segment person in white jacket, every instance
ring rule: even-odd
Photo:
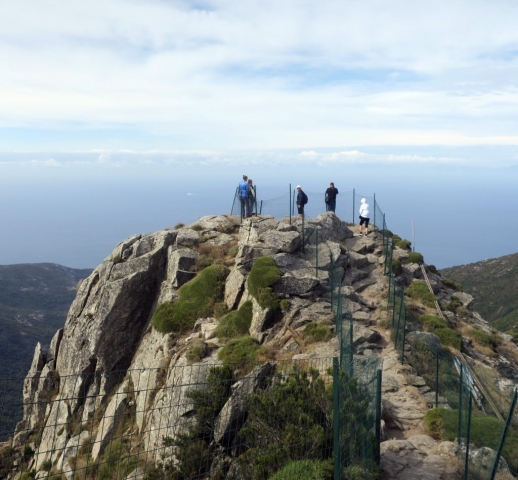
[[[360,218],[360,225],[359,229],[360,231],[359,235],[362,236],[364,233],[364,235],[368,235],[369,215],[369,206],[366,202],[366,198],[362,198],[361,201],[361,205],[359,210]],[[365,229],[363,233],[362,229],[362,226],[365,225]]]

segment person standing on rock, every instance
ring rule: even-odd
[[[249,190],[248,179],[247,175],[243,175],[243,178],[238,187],[238,193],[241,205],[241,217],[246,218],[250,216],[249,194]]]
[[[331,182],[329,188],[326,190],[325,195],[326,211],[331,211],[335,214],[336,204],[336,195],[339,193],[337,187],[336,189],[333,182]]]
[[[298,212],[300,217],[304,219],[304,207],[306,203],[307,205],[308,199],[307,195],[303,192],[303,191],[300,185],[297,185],[296,189],[297,191],[297,200],[296,198]]]
[[[360,236],[365,235],[367,236],[369,232],[368,229],[369,221],[370,219],[369,206],[367,203],[365,198],[361,198],[361,205],[359,211],[360,224],[359,225],[360,232],[359,234]],[[365,229],[364,234],[362,231],[362,226],[365,225]]]
[[[248,201],[249,199],[249,216],[252,216],[254,209],[254,205],[256,206],[255,188],[253,184],[253,180],[249,178],[248,180],[249,194]],[[256,213],[257,215],[257,210]]]

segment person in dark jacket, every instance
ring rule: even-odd
[[[249,191],[248,179],[247,175],[243,175],[243,178],[238,187],[238,193],[241,204],[241,215],[244,219],[250,216]]]
[[[332,211],[334,214],[336,207],[336,195],[339,193],[337,187],[336,189],[333,182],[331,182],[329,188],[326,190],[325,195],[326,211]]]
[[[300,185],[297,185],[296,190],[297,188],[297,200],[296,198],[298,212],[301,218],[304,218],[304,207],[308,200],[307,196],[303,191]]]

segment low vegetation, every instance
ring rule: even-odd
[[[331,480],[333,477],[333,465],[331,461],[315,460],[301,460],[297,461],[292,461],[288,463],[280,470],[268,480],[291,480],[295,479],[302,480]]]
[[[222,361],[224,365],[228,365],[233,367],[240,368],[246,365],[254,365],[257,361],[261,347],[255,339],[249,336],[242,337],[230,340],[226,345],[219,350],[218,354],[218,358]]]
[[[488,347],[493,350],[494,350],[501,344],[501,340],[496,334],[488,333],[481,329],[475,326],[475,327],[469,329],[468,336],[477,344],[484,347]]]
[[[411,283],[411,285],[407,288],[405,293],[411,298],[415,300],[428,307],[433,308],[435,307],[435,297],[429,290],[426,284],[422,281],[416,280]]]
[[[279,300],[278,295],[274,293],[271,287],[280,279],[282,275],[273,258],[269,257],[261,257],[255,261],[248,277],[247,284],[249,292],[258,302],[262,308],[269,308],[274,310],[279,307]]]
[[[456,291],[462,292],[463,291],[463,287],[461,284],[454,281],[448,278],[442,278],[441,280],[444,285],[448,288],[452,289]]]
[[[433,331],[434,334],[438,336],[440,340],[442,345],[452,347],[460,351],[462,347],[462,339],[461,335],[457,331],[450,328],[438,328]]]
[[[409,253],[407,261],[409,263],[415,263],[419,265],[421,265],[424,263],[424,259],[422,254],[418,252],[412,252],[410,253]]]
[[[248,334],[252,320],[253,309],[253,305],[251,301],[245,301],[237,311],[231,311],[220,320],[217,329],[217,334],[218,338],[235,338]]]
[[[436,408],[427,411],[424,418],[428,434],[438,440],[442,440],[455,441],[458,435],[459,410],[455,410],[440,408]],[[491,417],[481,417],[473,416],[471,422],[470,440],[477,447],[486,446],[493,449],[497,448],[501,437],[504,426],[504,422],[498,419]],[[518,457],[515,455],[518,450],[518,432],[514,426],[509,431],[508,436],[503,451],[503,456],[505,459],[514,470],[518,469]]]
[[[223,298],[225,280],[229,272],[228,268],[221,265],[213,265],[203,270],[199,275],[179,289],[179,299],[175,302],[167,302],[159,305],[153,317],[153,325],[156,330],[162,333],[176,333],[180,334],[193,327],[195,322],[198,318],[212,316],[215,304]]]
[[[310,342],[314,342],[325,341],[332,337],[332,334],[329,327],[316,322],[309,322],[304,329],[304,335],[306,339]]]
[[[424,314],[419,316],[419,320],[423,326],[425,331],[429,332],[433,332],[438,329],[444,328],[448,328],[447,322],[441,318],[433,315],[428,314]]]

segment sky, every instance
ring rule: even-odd
[[[120,183],[145,184],[148,192],[155,181],[168,179],[185,194],[205,189],[214,181],[233,184],[244,170],[259,178],[260,185],[300,183],[289,175],[301,168],[308,179],[317,168],[323,178],[338,178],[340,184],[359,187],[382,166],[402,172],[408,168],[419,182],[439,184],[455,168],[461,183],[466,173],[484,179],[489,169],[507,180],[518,164],[518,4],[515,0],[435,0],[429,3],[412,0],[260,0],[113,0],[107,1],[0,0],[0,190],[11,211],[3,213],[13,220],[23,214],[11,203],[38,202],[38,196],[51,189],[57,205],[65,203],[74,191],[106,199],[104,214],[121,206],[109,203],[105,189],[121,192]],[[70,216],[58,217],[50,223],[70,222]],[[402,180],[395,189],[406,197]],[[3,224],[3,239],[9,232],[10,224]],[[370,187],[384,185],[380,176]],[[97,203],[93,215],[102,213]],[[352,169],[358,176],[349,182]]]

